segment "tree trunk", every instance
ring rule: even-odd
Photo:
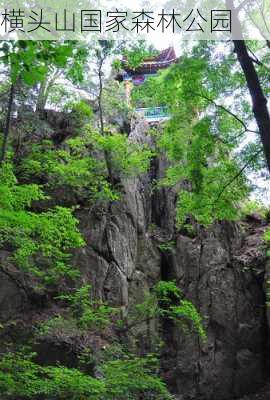
[[[100,128],[100,132],[103,137],[105,135],[104,128],[103,106],[102,103],[103,88],[102,75],[102,69],[105,58],[102,57],[99,62],[98,73],[99,85],[98,106],[99,110]],[[115,181],[113,174],[112,158],[111,157],[110,151],[105,150],[104,152],[106,164],[108,172],[109,182],[113,184]]]
[[[38,113],[42,116],[44,112],[45,108],[50,92],[50,91],[56,80],[60,75],[59,70],[58,71],[57,69],[52,72],[48,73],[40,85],[38,97],[36,105],[36,112]]]
[[[44,111],[45,106],[46,102],[46,98],[45,96],[47,85],[46,79],[43,80],[40,85],[38,97],[36,105],[36,112],[42,114]]]
[[[234,40],[235,51],[245,76],[249,90],[252,100],[253,112],[258,126],[261,139],[267,164],[269,170],[270,172],[270,117],[269,112],[267,106],[267,100],[264,94],[256,71],[253,62],[249,56],[246,46],[244,41]]]
[[[267,100],[264,94],[259,78],[252,60],[250,57],[244,39],[240,40],[233,40],[236,54],[246,79],[247,85],[251,96],[254,116],[258,125],[261,142],[262,143],[267,165],[269,171],[270,173],[270,117],[267,105]],[[232,0],[227,0],[226,2],[228,8],[232,9],[232,13],[235,17],[233,23],[238,36],[241,38],[241,26],[237,15],[237,11],[234,7]]]
[[[103,137],[104,135],[104,122],[103,117],[102,98],[103,91],[102,72],[102,68],[104,60],[105,59],[101,58],[99,64],[98,72],[99,84],[99,89],[98,102],[100,121],[100,130]]]
[[[0,162],[0,166],[2,165],[5,160],[6,153],[8,140],[9,134],[10,133],[11,117],[13,102],[14,99],[15,85],[16,84],[12,83],[10,88],[8,104],[6,119],[6,121],[4,131],[3,141],[1,149]]]

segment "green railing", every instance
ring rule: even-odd
[[[147,121],[152,122],[156,122],[164,120],[168,120],[170,117],[167,107],[162,106],[160,107],[138,108],[134,111],[137,111],[135,112],[143,116]]]

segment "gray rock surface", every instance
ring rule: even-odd
[[[159,280],[174,279],[187,297],[199,308],[207,333],[207,342],[202,342],[194,335],[187,336],[174,327],[166,326],[164,334],[166,346],[163,359],[164,374],[173,391],[183,399],[224,400],[233,397],[238,397],[253,391],[262,384],[266,373],[266,361],[268,352],[264,284],[264,273],[266,261],[262,238],[264,228],[263,223],[256,221],[255,227],[251,224],[218,223],[206,230],[198,229],[198,233],[194,239],[176,231],[174,225],[176,194],[174,190],[164,189],[151,191],[151,180],[161,178],[167,163],[163,158],[154,162],[150,176],[123,181],[124,193],[121,201],[110,206],[99,221],[92,215],[80,218],[89,225],[82,230],[89,236],[89,247],[81,251],[79,263],[94,285],[97,295],[128,310],[130,304],[141,301],[143,296]],[[131,140],[151,142],[147,135],[146,125],[142,120],[130,135]],[[172,250],[161,252],[158,245],[172,239],[177,244]]]
[[[150,172],[147,176],[122,180],[123,195],[121,200],[105,206],[98,205],[91,209],[81,209],[77,213],[80,223],[80,228],[86,239],[87,246],[75,252],[73,262],[82,272],[83,280],[92,284],[95,296],[121,307],[126,314],[132,304],[142,301],[143,297],[158,280],[174,279],[187,297],[195,303],[201,313],[207,333],[207,339],[204,343],[194,335],[185,335],[178,329],[171,325],[164,325],[162,334],[165,341],[165,348],[162,363],[165,378],[178,399],[185,400],[189,399],[222,400],[239,397],[254,391],[261,385],[265,377],[268,352],[268,331],[264,289],[267,285],[264,280],[264,272],[267,268],[266,278],[270,277],[270,264],[266,265],[265,250],[262,243],[263,223],[258,222],[239,225],[230,223],[217,223],[207,230],[198,228],[195,237],[190,237],[185,233],[177,231],[174,224],[176,196],[175,190],[165,188],[153,191],[150,184],[153,180],[162,177],[167,161],[162,158],[154,161]],[[23,310],[24,294],[6,274],[0,272],[0,318],[4,320]],[[153,142],[147,134],[148,128],[142,120],[134,127],[129,140]],[[159,244],[174,240],[176,246],[166,251],[160,251]]]

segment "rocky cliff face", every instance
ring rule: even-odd
[[[218,399],[228,399],[235,396],[240,396],[254,390],[262,383],[266,371],[267,349],[267,328],[264,305],[264,293],[262,289],[264,261],[260,248],[259,228],[244,235],[240,232],[238,227],[228,224],[218,224],[205,232],[193,239],[177,234],[177,246],[171,260],[166,267],[171,269],[171,276],[176,278],[179,285],[188,297],[192,299],[197,306],[205,320],[208,338],[206,343],[201,343],[193,336],[179,336],[176,331],[172,331],[170,343],[167,354],[169,360],[166,365],[172,384],[176,386],[177,393],[182,393],[189,398]],[[173,353],[175,358],[171,359]]]
[[[264,280],[266,265],[265,252],[261,237],[265,226],[261,220],[254,218],[244,224],[218,223],[206,230],[198,228],[196,234],[191,237],[188,233],[177,231],[174,224],[176,193],[170,189],[152,190],[152,182],[162,176],[167,161],[160,159],[154,161],[149,175],[139,178],[122,180],[123,194],[121,201],[101,207],[79,209],[77,214],[88,245],[74,254],[74,263],[81,268],[84,281],[91,283],[96,296],[122,308],[123,313],[127,313],[132,304],[141,301],[145,293],[149,292],[154,284],[160,280],[175,280],[186,296],[194,302],[203,317],[208,339],[204,343],[194,335],[185,335],[172,325],[164,324],[162,334],[165,345],[162,358],[163,374],[178,399],[227,400],[254,391],[261,385],[267,374],[268,340],[268,327],[265,305]],[[0,272],[0,316],[2,321],[21,315],[25,321],[47,312],[46,306],[34,312],[23,290],[19,288],[11,266],[9,274]],[[129,140],[152,142],[147,133],[148,126],[141,122],[134,126]],[[169,242],[174,244],[165,248],[159,245]],[[148,335],[155,335],[153,326]],[[45,347],[44,358],[49,350]]]

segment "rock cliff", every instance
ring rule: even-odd
[[[185,335],[172,325],[164,322],[161,334],[165,343],[162,353],[162,363],[163,375],[179,400],[189,399],[224,400],[240,397],[255,390],[262,385],[267,376],[267,366],[269,338],[265,296],[266,279],[269,274],[262,237],[265,226],[264,222],[255,217],[240,224],[219,222],[207,229],[197,228],[194,234],[177,230],[174,225],[176,196],[175,190],[164,188],[153,190],[153,182],[163,176],[167,161],[161,158],[154,161],[148,175],[140,178],[121,179],[123,194],[121,200],[110,204],[88,208],[83,207],[77,211],[81,230],[87,242],[86,247],[74,252],[73,262],[80,268],[84,281],[92,284],[95,296],[121,307],[124,313],[128,313],[131,305],[141,300],[159,280],[175,280],[187,298],[193,301],[202,315],[208,338],[204,343],[194,335]],[[18,341],[22,334],[27,335],[27,327],[54,306],[41,301],[30,300],[20,285],[20,280],[11,266],[0,272],[0,317],[2,322],[12,319],[17,321],[17,334],[11,327],[1,334]],[[54,350],[54,357],[72,364],[72,343],[66,343],[56,351],[51,344],[43,344],[43,358]],[[153,142],[144,121],[138,121],[131,131],[130,140]],[[5,263],[8,253],[1,251],[1,263]],[[155,334],[153,325],[149,332],[150,336]]]

